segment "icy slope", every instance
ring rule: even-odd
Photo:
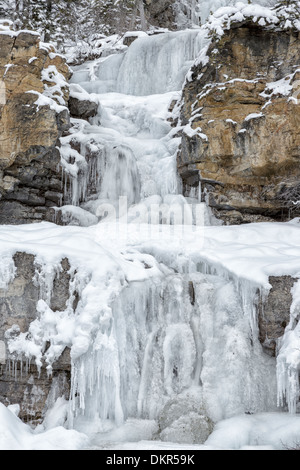
[[[36,254],[38,263],[45,267],[40,273],[40,283],[47,288],[38,306],[39,317],[31,326],[29,335],[12,336],[9,346],[12,353],[29,357],[36,361],[38,366],[45,360],[50,372],[52,363],[66,346],[70,347],[73,361],[73,413],[90,417],[90,410],[99,409],[99,416],[121,423],[128,416],[154,418],[166,399],[201,381],[208,413],[216,421],[249,408],[256,411],[276,408],[275,362],[263,354],[255,336],[255,299],[257,287],[268,290],[268,276],[287,274],[299,277],[300,265],[299,222],[285,224],[255,224],[239,227],[184,227],[181,237],[172,237],[169,226],[159,226],[159,239],[149,238],[148,225],[130,224],[126,226],[111,224],[101,224],[89,228],[61,227],[46,223],[21,227],[0,227],[1,259],[8,259],[18,250]],[[54,272],[63,257],[69,258],[76,288],[81,299],[75,313],[69,304],[67,311],[54,314],[46,303]],[[7,280],[13,276],[13,266],[7,265],[7,271],[3,270],[2,279]],[[193,282],[196,301],[190,301],[189,281]],[[224,383],[220,390],[219,383],[221,369],[224,374]],[[245,382],[241,385],[237,369],[245,376]],[[179,355],[174,354],[180,344],[184,345]],[[213,272],[214,275],[196,273],[200,270]],[[158,331],[160,339],[152,343]],[[285,358],[287,365],[291,357],[288,353]],[[147,383],[155,384],[156,393]],[[148,369],[155,356],[157,362]],[[253,337],[254,345],[249,342],[249,337]],[[51,346],[45,350],[47,340]],[[237,352],[236,362],[231,361]],[[128,384],[132,387],[128,396]],[[163,379],[158,379],[163,370]]]

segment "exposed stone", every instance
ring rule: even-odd
[[[66,305],[70,295],[69,293],[71,277],[69,273],[71,267],[68,260],[66,258],[61,261],[62,271],[54,280],[53,285],[53,290],[51,298],[50,307],[53,311],[63,311],[66,309],[67,305]]]
[[[289,31],[272,31],[250,22],[225,32],[222,38],[213,40],[208,52],[209,62],[205,65],[198,65],[193,68],[191,79],[187,81],[183,91],[181,118],[183,126],[182,144],[178,159],[178,168],[187,192],[192,187],[198,187],[200,179],[208,203],[217,217],[224,218],[226,223],[243,223],[251,221],[274,220],[286,220],[290,214],[292,194],[299,194],[300,162],[300,103],[293,98],[297,90],[299,74],[294,72],[300,61],[300,40],[297,32]],[[291,86],[284,97],[279,90],[274,93],[267,85],[282,79]],[[299,215],[295,210],[292,215]]]
[[[19,362],[14,364],[11,362],[4,365],[0,365],[0,401],[7,406],[13,404],[20,404],[20,411],[19,416],[24,422],[28,422],[33,425],[37,425],[41,423],[45,414],[45,405],[48,397],[52,390],[52,386],[55,382],[56,387],[53,386],[54,400],[64,396],[67,400],[70,392],[69,388],[70,380],[70,372],[61,370],[54,370],[50,378],[44,368],[39,375],[34,365],[28,366],[24,363]]]
[[[0,72],[2,77],[0,99],[0,224],[8,224],[35,222],[47,218],[47,211],[44,207],[50,207],[49,199],[46,195],[54,191],[57,193],[54,201],[51,195],[51,206],[62,200],[62,191],[60,161],[60,157],[58,149],[59,139],[70,127],[69,113],[66,105],[69,98],[69,92],[67,82],[71,75],[70,70],[62,56],[56,54],[53,46],[41,46],[39,35],[33,32],[22,31],[18,33],[6,34],[0,34]],[[60,75],[66,81],[59,89],[56,85],[56,76]],[[52,181],[56,179],[55,188]]]
[[[145,3],[145,13],[148,20],[152,25],[159,27],[171,29],[176,29],[176,15],[174,9],[174,2],[170,0],[147,0],[143,3]]]

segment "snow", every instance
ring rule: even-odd
[[[146,32],[142,31],[127,31],[124,35],[123,37],[125,38],[130,37],[146,37],[148,36]]]
[[[68,89],[68,84],[65,79],[65,78],[62,74],[58,72],[56,66],[51,65],[42,70],[41,78],[45,82],[44,87],[45,89],[43,95],[48,98],[54,101],[58,101],[59,105],[65,106],[66,104],[63,93],[63,89]]]
[[[224,30],[230,29],[232,23],[238,22],[242,22],[250,18],[255,22],[259,22],[259,24],[275,25],[279,24],[280,20],[273,8],[265,7],[256,3],[254,4],[246,4],[242,2],[236,2],[235,5],[224,6],[215,11],[208,19],[204,27],[211,31],[215,32],[218,36],[222,36],[224,34]]]
[[[296,412],[299,389],[299,376],[298,378],[300,361],[299,334],[299,326],[297,323],[299,312],[300,288],[300,282],[298,281],[292,289],[293,301],[290,312],[290,321],[285,330],[283,337],[281,337],[279,343],[277,365],[278,387],[278,400],[279,404],[283,403],[285,399],[289,406],[289,410],[294,413]]]
[[[98,217],[87,211],[77,206],[70,205],[66,205],[58,208],[54,206],[54,210],[61,215],[62,221],[67,225],[77,225],[85,227],[98,224]]]
[[[97,94],[94,94],[88,93],[78,84],[70,84],[69,88],[70,92],[70,96],[75,98],[81,101],[89,101],[99,103],[99,98]]]
[[[77,450],[82,449],[87,445],[88,441],[87,436],[74,430],[68,430],[61,426],[58,426],[42,433],[35,432],[27,425],[22,422],[16,415],[17,408],[13,406],[6,407],[0,402],[0,450]]]
[[[170,104],[180,98],[183,83],[191,78],[190,68],[194,61],[207,64],[208,30],[221,34],[233,22],[252,17],[262,25],[278,25],[278,15],[268,1],[260,5],[219,1],[208,2],[210,7],[222,6],[202,28],[149,36],[141,32],[129,48],[122,48],[118,42],[111,56],[111,41],[104,42],[105,54],[101,58],[74,68],[70,91],[73,96],[98,102],[98,115],[88,121],[73,118],[70,134],[61,138],[61,160],[65,181],[65,205],[55,210],[67,227],[45,222],[21,226],[0,226],[0,289],[6,289],[17,273],[12,256],[19,251],[35,255],[35,275],[33,281],[41,290],[36,307],[36,318],[24,333],[15,323],[6,332],[7,351],[2,344],[1,357],[9,355],[12,363],[25,359],[52,374],[53,365],[67,346],[71,355],[71,400],[60,397],[49,407],[42,423],[35,430],[18,419],[18,404],[6,407],[0,403],[0,449],[99,449],[142,450],[280,449],[297,445],[300,426],[297,410],[299,393],[300,343],[298,320],[300,305],[300,280],[292,289],[291,320],[278,344],[278,358],[272,358],[263,353],[257,334],[257,304],[270,290],[269,276],[289,275],[300,279],[300,218],[284,223],[266,223],[231,226],[217,225],[206,205],[194,197],[183,198],[176,171],[176,156],[181,137],[174,137],[180,131],[206,139],[200,128],[192,129],[192,123],[201,110],[195,109],[189,125],[172,128],[169,119],[178,117],[178,104],[170,111]],[[181,416],[160,432],[158,420],[166,406],[176,397],[187,410],[193,392],[197,394],[200,410],[214,422],[214,431],[202,445],[168,442],[184,429],[187,440],[191,440],[186,424],[194,411]],[[65,109],[62,90],[67,84],[53,65],[42,72],[46,83],[44,94],[38,94],[37,106],[48,105],[58,113]],[[61,262],[66,257],[70,263],[70,296],[64,310],[54,312],[50,306],[54,280],[62,271]],[[294,75],[285,80],[267,85],[265,94],[290,93]],[[247,116],[246,120],[263,117],[260,113]],[[202,93],[210,93],[208,85]],[[75,295],[80,301],[74,306]],[[86,154],[94,156],[88,162]]]

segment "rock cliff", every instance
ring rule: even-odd
[[[299,215],[299,207],[294,203],[299,200],[300,154],[300,67],[300,41],[298,29],[269,28],[250,19],[234,24],[220,37],[215,35],[207,52],[207,57],[194,66],[184,87],[181,105],[182,144],[178,159],[178,167],[186,193],[193,187],[198,187],[201,181],[202,195],[217,217],[231,224],[270,220],[286,220],[291,216]]]
[[[71,73],[63,58],[55,52],[53,47],[40,41],[39,35],[29,31],[11,32],[8,25],[2,22],[0,26],[0,75],[1,79],[0,120],[0,224],[28,223],[50,218],[49,208],[60,204],[62,192],[59,146],[59,138],[69,127],[69,112],[66,106],[69,93],[67,81],[70,77]]]

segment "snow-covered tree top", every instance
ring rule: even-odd
[[[295,29],[300,31],[300,1],[296,0],[291,0],[289,1],[282,1],[273,7],[264,6],[256,3],[246,4],[240,1],[233,5],[228,5],[220,8],[209,16],[205,26],[208,29],[219,36],[223,35],[225,30],[230,29],[234,24],[238,24],[249,20],[261,26],[265,26],[278,29]]]

